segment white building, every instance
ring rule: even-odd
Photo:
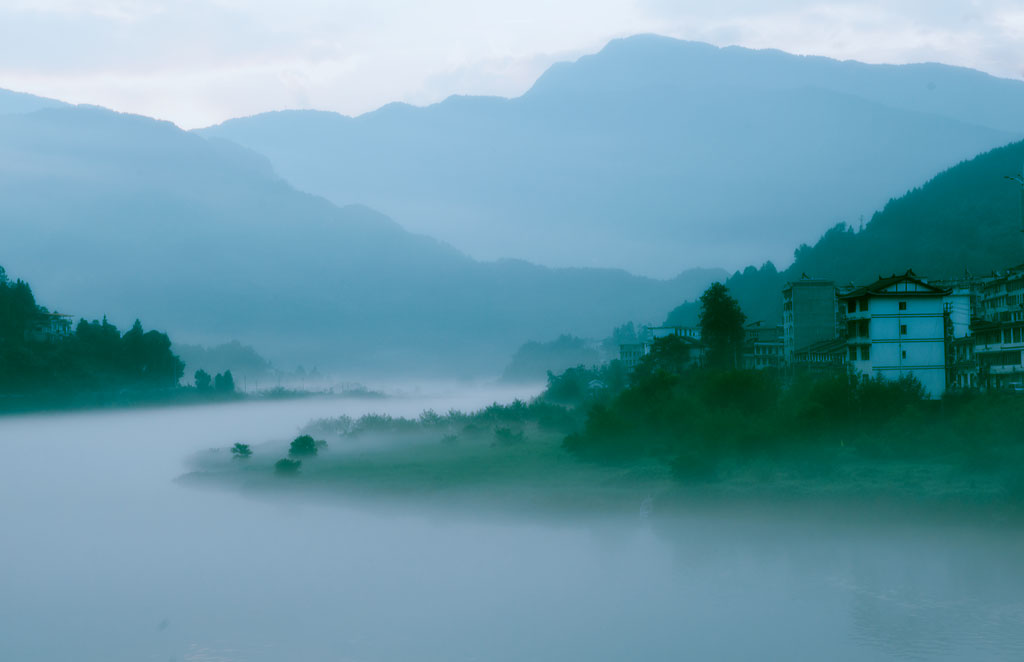
[[[858,371],[870,377],[880,376],[893,381],[909,374],[921,382],[930,397],[937,398],[945,391],[947,383],[946,340],[947,298],[952,291],[929,285],[909,271],[902,275],[883,278],[870,285],[856,289],[840,297],[842,304],[846,306],[848,362]]]

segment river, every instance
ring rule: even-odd
[[[515,394],[478,389],[383,400],[321,399],[2,417],[0,427],[0,661],[265,661],[746,660],[1024,660],[1024,536],[1012,526],[941,518],[911,519],[831,516],[818,510],[805,516],[790,508],[703,508],[660,516],[638,501],[634,514],[574,519],[423,508],[375,507],[372,503],[259,498],[177,482],[190,455],[203,449],[287,438],[312,418],[373,411],[412,416],[425,409],[474,408]]]

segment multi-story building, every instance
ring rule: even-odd
[[[649,351],[649,344],[645,343],[620,344],[620,360],[628,371],[631,372],[636,368],[640,361]]]
[[[871,377],[879,376],[894,380],[906,376],[914,376],[932,398],[939,397],[945,391],[947,383],[947,298],[952,294],[952,290],[930,285],[908,270],[905,274],[882,278],[867,286],[855,289],[841,296],[840,300],[846,308],[848,362],[858,371]]]
[[[795,353],[791,365],[801,371],[816,373],[843,371],[847,357],[847,344],[844,336],[818,342],[802,348]]]
[[[788,363],[792,363],[797,352],[811,345],[836,338],[840,312],[837,302],[837,291],[834,281],[829,280],[813,279],[804,274],[799,280],[787,283],[783,289],[783,348],[784,360]]]
[[[757,321],[746,325],[743,358],[743,366],[747,369],[779,368],[782,364],[783,346],[783,327],[779,325],[770,325],[763,321]]]
[[[980,280],[976,319],[972,320],[974,362],[962,371],[969,376],[971,368],[976,372],[976,385],[985,388],[1024,388],[1024,264]]]
[[[653,343],[658,339],[670,336],[678,337],[691,348],[690,355],[692,361],[695,365],[699,363],[703,354],[703,350],[700,339],[701,338],[700,329],[696,327],[674,326],[662,326],[656,327],[646,326],[641,329],[638,343],[624,344],[620,345],[620,359],[628,371],[632,372],[643,358],[650,354]]]

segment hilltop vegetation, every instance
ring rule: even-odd
[[[985,274],[1024,262],[1024,239],[1018,186],[1003,177],[1020,173],[1024,159],[1024,142],[1016,142],[980,155],[939,174],[921,186],[886,204],[861,230],[841,223],[828,231],[813,246],[801,245],[795,252],[793,265],[781,273],[771,263],[737,272],[725,282],[752,319],[781,320],[781,290],[785,282],[799,279],[803,272],[815,278],[833,279],[839,284],[872,282],[881,275],[904,272],[908,267],[927,278],[956,278],[966,273]],[[696,322],[698,304],[691,301],[671,311],[665,323],[690,325]]]

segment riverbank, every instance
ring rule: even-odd
[[[650,457],[605,461],[585,461],[565,449],[563,432],[529,422],[508,433],[505,425],[468,424],[459,435],[446,426],[437,427],[405,419],[390,419],[390,429],[333,436],[315,455],[293,458],[302,462],[296,473],[281,474],[274,465],[289,454],[287,441],[254,445],[250,459],[235,459],[227,447],[196,454],[181,481],[193,485],[224,487],[252,494],[385,501],[406,505],[427,503],[526,512],[540,510],[565,513],[670,512],[699,505],[743,508],[762,502],[799,509],[820,507],[845,512],[871,511],[905,517],[941,513],[944,518],[958,511],[967,519],[979,517],[1019,519],[1024,510],[1024,485],[1016,468],[989,464],[969,466],[954,457],[919,459],[866,457],[853,448],[840,444],[763,454],[756,457],[724,459],[702,476],[681,476],[669,462]],[[315,423],[304,430],[324,429]]]

